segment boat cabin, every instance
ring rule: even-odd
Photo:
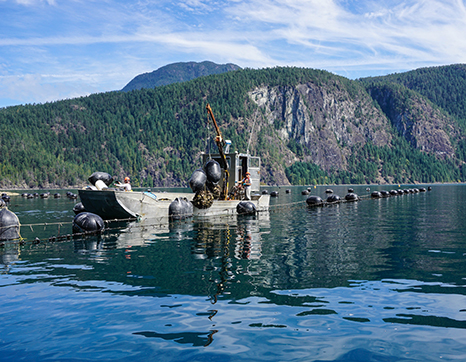
[[[245,176],[246,172],[250,172],[251,184],[251,192],[260,192],[260,157],[254,157],[249,154],[235,152],[233,153],[225,153],[226,158],[229,168],[229,188],[228,193],[236,185],[234,184],[241,182]],[[203,165],[212,158],[222,166],[222,163],[220,154],[210,154],[202,153],[202,159]]]

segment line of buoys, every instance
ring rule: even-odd
[[[306,203],[310,206],[319,206],[335,204],[342,202],[352,202],[361,200],[361,197],[354,193],[353,188],[348,188],[348,194],[342,200],[339,195],[334,194],[332,189],[326,189],[325,193],[330,194],[324,202],[320,197],[315,195],[311,195],[306,199]],[[365,198],[369,197],[374,199],[381,198],[391,197],[392,196],[431,191],[432,187],[429,186],[427,189],[422,187],[420,188],[404,189],[385,191],[387,190],[374,191],[369,195],[362,197]],[[310,191],[306,190],[302,190],[302,195],[308,195]],[[366,188],[369,190],[371,188]]]
[[[39,193],[35,192],[37,193],[23,193],[20,195],[24,198],[30,199],[34,198],[38,198],[39,197]]]
[[[433,188],[429,186],[427,189],[423,187],[417,188],[401,189],[397,190],[393,189],[389,191],[384,190],[378,191],[374,191],[371,193],[371,197],[374,198],[378,198],[394,196],[424,192],[433,190],[431,189]]]

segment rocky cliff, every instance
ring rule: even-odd
[[[282,154],[284,162],[267,161],[273,165],[265,177],[269,183],[288,183],[283,169],[298,161],[316,164],[325,171],[348,170],[348,160],[350,156],[356,154],[368,143],[377,147],[396,147],[392,142],[394,137],[402,137],[415,149],[440,159],[452,159],[456,157],[455,143],[464,137],[464,133],[451,116],[417,93],[396,85],[386,86],[379,84],[366,88],[336,77],[328,82],[319,84],[311,82],[294,86],[258,87],[249,92],[250,99],[259,107],[261,121],[257,127],[268,127],[269,141],[277,147],[286,146]],[[392,177],[379,177],[378,182],[392,182]]]

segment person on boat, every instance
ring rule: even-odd
[[[248,172],[246,172],[245,176],[242,181],[241,183],[245,191],[245,200],[251,200],[251,182],[250,173]]]
[[[132,190],[130,182],[130,178],[129,177],[125,177],[124,182],[123,184],[119,183],[116,184],[117,187],[121,188],[125,191],[130,191]]]

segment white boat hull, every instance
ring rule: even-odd
[[[128,192],[112,190],[79,190],[79,195],[82,203],[85,209],[100,216],[105,220],[124,219],[168,219],[169,215],[168,210],[171,203],[176,198],[184,197],[191,201],[195,194],[191,193],[159,193],[155,194],[148,192]],[[241,200],[231,200],[225,201],[215,200],[210,208],[204,209],[193,208],[193,218],[202,218],[216,216],[233,215],[237,214],[236,207]],[[270,195],[254,195],[251,200],[254,204],[257,211],[263,211],[269,208]]]

